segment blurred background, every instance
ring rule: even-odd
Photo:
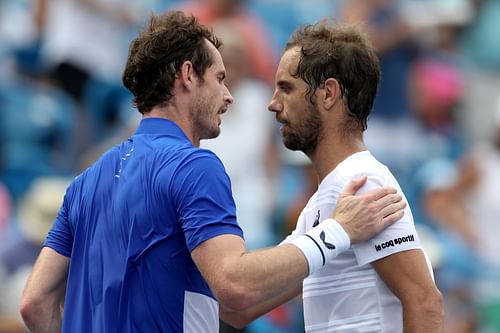
[[[26,332],[17,310],[24,283],[71,179],[92,163],[104,151],[132,134],[141,117],[131,104],[131,95],[121,86],[121,74],[127,55],[128,44],[141,28],[151,12],[160,12],[174,8],[196,15],[202,23],[212,27],[225,41],[221,51],[228,71],[227,84],[236,101],[223,119],[221,137],[201,143],[221,156],[231,178],[239,217],[250,249],[276,244],[293,229],[299,213],[317,187],[315,175],[306,157],[283,149],[274,118],[266,107],[273,90],[274,71],[288,37],[296,26],[328,17],[347,22],[360,22],[379,52],[382,68],[381,84],[365,137],[368,147],[377,158],[388,165],[399,181],[409,201],[423,244],[433,263],[437,283],[444,296],[446,315],[446,333],[500,333],[500,122],[500,0],[176,0],[0,0],[0,333]],[[220,332],[274,333],[303,331],[301,300],[296,299],[272,311],[243,330],[234,330],[222,324]]]

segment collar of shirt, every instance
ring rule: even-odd
[[[140,123],[134,135],[149,134],[167,134],[171,136],[177,137],[184,140],[189,141],[188,137],[185,134],[179,126],[174,122],[170,120],[163,118],[143,118]]]

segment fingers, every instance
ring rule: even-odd
[[[389,215],[385,216],[382,220],[383,228],[384,228],[398,221],[402,218],[404,214],[404,210],[402,209],[400,209]]]
[[[402,201],[402,197],[400,194],[396,193],[392,193],[384,196],[377,200],[377,206],[378,204],[380,210],[384,209],[383,208],[388,206],[394,203],[400,202]]]
[[[375,201],[385,198],[385,200],[392,200],[395,198],[391,197],[387,198],[387,197],[397,193],[397,189],[396,189],[392,187],[386,187],[377,188],[367,192],[367,193],[364,194],[371,197],[369,198]],[[384,204],[387,201],[383,201]]]
[[[365,183],[367,179],[367,176],[363,176],[356,179],[351,180],[346,186],[342,192],[342,196],[350,195],[354,195]]]
[[[398,201],[385,205],[380,211],[381,215],[384,219],[388,218],[388,223],[396,222],[398,220],[403,217],[405,206],[406,208],[406,202],[402,201]],[[393,221],[392,218],[397,218],[397,219]]]

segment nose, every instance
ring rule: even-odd
[[[232,104],[234,101],[234,99],[229,90],[226,86],[223,99],[224,97],[224,102],[228,105]]]
[[[272,97],[271,100],[268,105],[268,110],[271,112],[281,112],[283,108],[283,106],[281,102],[279,102],[275,93]]]

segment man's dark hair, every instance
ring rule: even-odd
[[[210,42],[217,48],[221,47],[221,43],[211,30],[199,24],[195,17],[186,15],[179,11],[170,11],[163,15],[152,15],[146,29],[135,39],[131,42],[127,61],[122,78],[123,85],[129,89],[134,96],[134,103],[139,112],[143,114],[150,111],[153,107],[166,103],[172,98],[175,79],[183,63],[188,60],[192,62],[195,74],[202,80],[207,68],[211,66],[214,60],[209,53],[205,40]]]
[[[292,75],[305,81],[309,85],[307,95],[312,103],[314,94],[317,88],[321,87],[328,78],[334,78],[339,82],[341,93],[347,107],[349,115],[366,130],[367,124],[367,118],[371,111],[380,78],[380,66],[378,57],[374,48],[357,26],[351,25],[340,25],[328,20],[323,20],[314,25],[305,25],[297,29],[290,38],[285,48],[287,50],[299,46],[301,50],[301,54],[297,69]]]

